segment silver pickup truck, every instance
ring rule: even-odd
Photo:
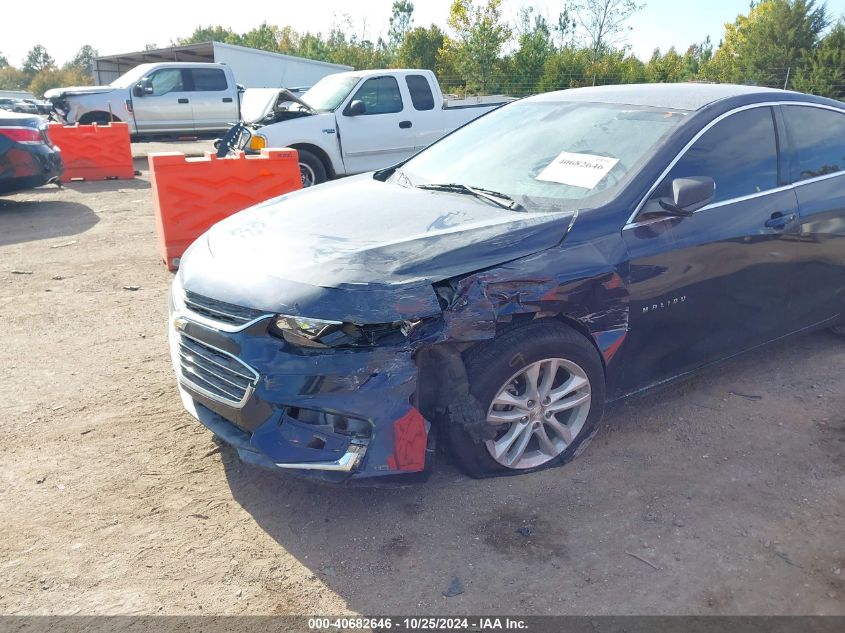
[[[45,93],[45,98],[52,102],[55,111],[64,122],[85,124],[121,121],[128,123],[131,135],[164,134],[211,134],[225,131],[231,123],[239,119],[239,90],[231,69],[224,64],[168,62],[139,65],[106,86],[73,87],[52,89]]]

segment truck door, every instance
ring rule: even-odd
[[[189,86],[191,90],[191,100],[194,119],[194,129],[199,132],[226,130],[238,120],[236,87],[229,84],[226,74],[222,68],[190,68],[189,72],[192,80]]]
[[[371,171],[391,165],[411,155],[415,150],[412,110],[404,104],[397,80],[392,75],[368,78],[354,94],[338,117],[338,123],[344,163],[349,174]]]
[[[140,97],[135,95],[132,100],[134,116],[138,133],[154,133],[184,131],[193,131],[193,112],[190,98],[191,94],[187,89],[187,84],[190,78],[186,69],[168,67],[153,71],[148,77],[151,92]]]
[[[413,123],[415,150],[419,151],[440,138],[444,133],[442,104],[436,104],[429,80],[426,76],[419,74],[408,74],[404,78],[414,112]]]

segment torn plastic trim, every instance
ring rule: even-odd
[[[275,465],[280,468],[286,469],[307,470],[315,470],[349,472],[355,469],[366,452],[366,447],[358,444],[350,444],[345,454],[338,460],[327,462],[276,463]]]

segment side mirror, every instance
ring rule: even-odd
[[[364,102],[360,100],[354,100],[347,106],[345,114],[349,116],[355,116],[362,115],[366,113],[366,106]]]
[[[152,94],[153,88],[151,82],[148,78],[144,78],[133,87],[133,95],[137,97],[142,97],[146,95]]]
[[[672,202],[664,198],[659,200],[660,207],[674,215],[688,216],[707,205],[713,200],[715,193],[715,181],[710,177],[689,177],[685,178],[677,178],[672,181]]]

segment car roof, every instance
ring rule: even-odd
[[[25,121],[40,121],[40,116],[30,113],[19,113],[0,109],[0,126],[5,125],[15,125]]]
[[[687,83],[653,84],[627,84],[568,89],[540,95],[529,99],[541,101],[576,101],[665,108],[691,111],[700,109],[714,102],[729,98],[751,95],[770,98],[774,100],[793,100],[800,97],[815,101],[829,101],[797,92],[764,87],[731,84]]]

